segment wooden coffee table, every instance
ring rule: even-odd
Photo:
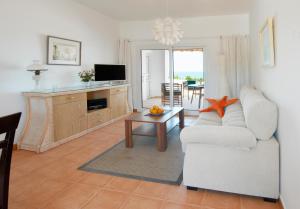
[[[125,121],[126,145],[127,148],[133,148],[133,142],[132,137],[133,135],[148,136],[157,136],[157,147],[158,151],[163,152],[167,149],[167,136],[168,132],[174,128],[179,123],[180,129],[184,128],[184,108],[180,107],[175,107],[173,109],[167,110],[165,114],[161,116],[148,116],[149,110],[144,111],[139,113],[135,113],[128,117]],[[132,131],[132,122],[140,122],[144,123],[144,124]],[[175,117],[175,116],[179,115],[179,118]]]

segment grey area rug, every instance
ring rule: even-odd
[[[184,154],[181,148],[181,143],[179,139],[180,130],[177,125],[174,129],[169,132],[168,137],[168,147],[166,152],[159,152],[156,148],[156,137],[133,136],[134,143],[134,147],[130,149],[125,147],[125,140],[122,141],[108,150],[81,166],[79,169],[90,172],[108,174],[116,176],[125,177],[155,182],[179,185],[182,181],[182,173]]]

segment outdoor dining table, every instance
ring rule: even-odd
[[[198,104],[198,108],[200,108],[201,104],[201,100],[203,93],[204,88],[204,84],[189,84],[191,85],[187,85],[192,89],[193,92],[192,93],[191,104],[193,101],[194,95],[196,95],[196,91],[200,90],[198,91],[200,91]]]

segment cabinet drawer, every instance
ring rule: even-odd
[[[110,93],[111,95],[116,94],[122,93],[127,91],[127,88],[125,87],[121,87],[123,88],[114,88],[110,90]]]
[[[72,102],[86,100],[86,94],[84,93],[79,93],[77,94],[73,94],[58,96],[53,97],[53,104],[62,104]]]
[[[110,109],[106,108],[107,109],[99,110],[92,112],[88,113],[88,128],[91,128],[99,125],[108,121],[109,121],[110,117]]]

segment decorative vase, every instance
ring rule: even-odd
[[[90,85],[90,81],[82,81],[83,86],[85,87],[89,87]]]

